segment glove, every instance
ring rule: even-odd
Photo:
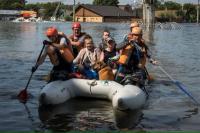
[[[33,66],[31,70],[32,73],[36,71],[38,66]]]
[[[154,65],[158,65],[158,61],[151,59],[150,58],[150,63],[152,63]]]
[[[51,42],[46,40],[44,40],[43,43],[45,45],[51,45]]]

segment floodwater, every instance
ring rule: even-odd
[[[47,83],[44,79],[52,67],[48,59],[39,68],[35,73],[28,88],[31,97],[26,104],[20,103],[16,97],[20,90],[24,88],[31,73],[30,70],[34,64],[41,49],[43,40],[46,39],[44,32],[48,26],[56,26],[59,30],[65,32],[68,36],[71,32],[71,23],[22,23],[0,22],[0,131],[69,131],[73,130],[82,131],[88,130],[93,131],[137,130],[142,131],[162,130],[191,131],[200,130],[200,115],[198,112],[198,107],[194,105],[193,101],[175,85],[168,78],[159,68],[151,65],[147,66],[150,74],[152,74],[156,80],[148,86],[150,96],[144,108],[138,111],[132,111],[126,112],[114,111],[110,102],[105,100],[89,99],[73,99],[66,103],[55,107],[39,108],[38,97],[40,90]],[[152,42],[149,46],[155,58],[159,61],[160,65],[175,79],[185,84],[188,91],[199,101],[200,89],[200,36],[200,26],[193,24],[181,24],[179,29],[167,29],[157,28],[155,32],[150,34]],[[109,29],[117,42],[121,41],[123,37],[129,30],[128,23],[106,23],[102,24],[92,23],[82,23],[83,31],[91,34],[96,43],[100,42],[101,33],[105,28]]]

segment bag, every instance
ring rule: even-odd
[[[84,72],[85,76],[89,79],[98,79],[98,75],[97,72],[91,69],[85,69]]]

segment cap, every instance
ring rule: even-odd
[[[139,23],[138,22],[134,22],[130,24],[130,28],[139,27]]]
[[[133,28],[133,29],[131,33],[134,34],[142,35],[142,29],[140,27],[137,27]]]

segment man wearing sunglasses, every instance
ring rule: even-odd
[[[125,43],[121,49],[120,56],[118,62],[120,65],[116,78],[117,81],[121,83],[122,83],[123,79],[125,79],[126,75],[137,75],[137,77],[141,78],[136,80],[141,81],[139,84],[143,86],[144,84],[144,82],[143,82],[147,77],[145,70],[147,69],[145,67],[146,63],[146,59],[147,57],[150,58],[147,52],[148,50],[147,46],[144,43],[144,41],[142,37],[142,30],[140,27],[136,27],[134,28],[133,28],[131,33],[129,34],[124,42]],[[152,60],[152,63],[154,64],[158,63],[156,61]],[[140,80],[141,79],[143,80]]]

